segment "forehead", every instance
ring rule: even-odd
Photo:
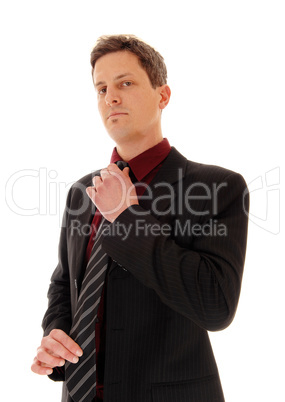
[[[101,57],[96,61],[93,73],[93,77],[95,85],[99,81],[113,80],[118,76],[129,73],[138,76],[144,76],[148,77],[147,74],[140,64],[138,57],[134,54],[128,51],[120,51],[107,54]]]

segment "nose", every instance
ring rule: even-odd
[[[107,105],[108,106],[112,106],[115,104],[119,104],[121,103],[121,99],[119,95],[117,90],[111,88],[107,88],[107,91],[105,97],[105,101]]]

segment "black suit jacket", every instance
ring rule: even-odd
[[[219,167],[200,164],[187,160],[173,148],[138,206],[127,208],[104,232],[103,247],[110,257],[110,265],[107,272],[108,284],[106,298],[106,310],[107,324],[104,389],[104,402],[223,402],[224,398],[217,367],[207,332],[221,330],[227,327],[234,318],[240,293],[246,247],[247,227],[248,194],[245,182],[241,175]],[[95,208],[85,192],[85,188],[91,185],[91,173],[75,183],[69,191],[59,245],[59,263],[52,276],[48,294],[49,305],[43,321],[45,336],[55,327],[69,332],[83,275],[84,257],[89,234],[88,230]],[[56,370],[50,377],[55,380],[64,380],[64,373]],[[63,402],[71,401],[63,386]]]

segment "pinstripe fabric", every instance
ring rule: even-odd
[[[102,218],[102,222],[97,234],[96,240],[93,247],[90,259],[88,263],[83,281],[80,295],[78,301],[78,305],[76,313],[74,317],[73,324],[69,335],[79,344],[83,351],[83,355],[80,360],[76,365],[66,362],[65,373],[67,387],[70,395],[75,402],[86,402],[90,401],[94,398],[96,390],[96,368],[95,329],[95,323],[103,285],[105,280],[105,275],[108,264],[108,257],[102,249],[101,240],[102,233],[100,231],[106,221]]]

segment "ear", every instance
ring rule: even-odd
[[[170,87],[166,84],[160,87],[159,88],[159,92],[161,99],[160,97],[159,108],[162,110],[166,107],[169,102],[171,94],[171,92]]]

